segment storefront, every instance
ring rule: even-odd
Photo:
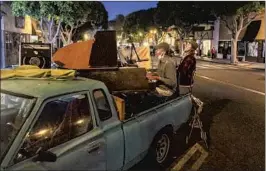
[[[231,51],[231,41],[219,41],[218,46],[218,53],[221,54],[221,58],[226,59],[230,59]]]
[[[219,41],[218,48],[218,53],[222,55],[222,57],[220,58],[226,59],[230,59],[231,53],[231,41]],[[238,41],[237,44],[237,54],[238,58],[244,59],[243,58],[245,57],[246,53],[246,42],[240,41]]]
[[[238,56],[244,58],[245,56],[246,51],[246,47],[244,46],[246,46],[245,42],[241,41],[238,41],[237,46],[237,52]]]
[[[5,67],[11,65],[17,65],[19,61],[19,49],[20,43],[25,42],[30,42],[31,37],[32,33],[32,24],[31,19],[29,16],[21,17],[16,17],[12,15],[11,7],[9,2],[3,2],[1,5],[1,10],[6,14],[2,17],[1,26],[1,33],[3,37],[2,38],[1,43],[3,47],[4,48],[1,48],[2,53],[1,54],[1,60],[3,60],[3,63],[1,67]]]
[[[248,27],[242,30],[238,38],[237,49],[237,53],[238,59],[245,60],[243,61],[260,62],[265,62],[265,31],[264,27],[265,23],[264,19],[264,15],[262,15],[257,17],[255,21],[251,22]],[[219,29],[218,53],[217,57],[219,58],[230,59],[231,53],[231,39],[232,37],[231,33],[228,29],[224,24],[225,23],[221,23]]]
[[[195,31],[194,37],[195,39],[199,45],[198,54],[201,56],[207,56],[209,53],[212,47],[213,31],[211,30],[205,30],[201,31]]]
[[[251,22],[249,26],[248,26],[244,36],[242,40],[246,42],[245,46],[246,50],[245,56],[245,60],[248,61],[254,62],[265,63],[265,26],[264,15],[258,17],[258,20]]]
[[[246,42],[246,53],[245,60],[247,61],[256,62],[265,63],[265,40],[255,40],[257,41],[250,42]]]

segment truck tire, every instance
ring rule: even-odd
[[[171,162],[172,156],[171,148],[173,140],[173,133],[171,130],[167,129],[160,131],[155,137],[150,149],[149,156],[151,160],[157,164],[162,168],[164,168],[168,166]]]

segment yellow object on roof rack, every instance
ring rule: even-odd
[[[23,65],[13,69],[5,69],[1,70],[1,79],[18,78],[45,78],[64,79],[74,79],[76,74],[76,71],[74,70],[60,69],[40,69],[39,67],[30,65]]]

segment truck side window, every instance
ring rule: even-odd
[[[92,120],[88,99],[86,94],[82,95],[76,95],[66,98],[62,98],[46,103],[37,121],[30,132],[29,132],[23,145],[19,152],[15,161],[16,162],[29,158],[35,155],[37,151],[41,149],[45,151],[49,149],[64,143],[85,133],[93,129],[93,125]]]
[[[94,96],[95,101],[100,120],[103,121],[107,120],[112,117],[112,113],[110,107],[110,106],[107,99],[105,94],[103,90],[94,90],[93,94]]]

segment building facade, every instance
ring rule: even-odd
[[[260,15],[244,29],[241,32],[238,39],[237,48],[238,59],[243,61],[247,61],[265,63],[265,21],[264,15]],[[218,51],[217,58],[223,58],[230,59],[231,57],[231,33],[224,23],[217,20],[216,23],[220,23],[215,25],[214,34],[216,38],[213,39],[213,43],[215,48],[217,48]]]
[[[214,28],[213,23],[208,23],[210,24],[204,24],[198,25],[198,26],[194,28],[193,33],[194,31],[194,38],[198,44],[199,46],[197,54],[200,56],[207,56],[210,52],[211,49],[213,45],[213,32]]]
[[[3,1],[5,2],[0,1],[1,5],[1,31],[0,42],[1,51],[0,55],[1,59],[1,68],[12,65],[18,65],[19,63],[19,49],[20,45],[23,41],[25,43],[45,42],[43,38],[42,32],[39,25],[39,22],[28,16],[18,17],[17,17],[12,14],[11,7],[11,1]],[[56,40],[53,45],[53,50],[55,50],[61,47],[62,47],[62,43],[60,39],[59,34]]]
[[[32,22],[31,18],[27,16],[23,17],[16,17],[12,15],[11,6],[10,7],[10,2],[1,2],[1,9],[2,13],[1,22],[1,68],[3,68],[10,65],[17,65],[19,62],[19,47],[21,42],[30,42],[32,37]]]

